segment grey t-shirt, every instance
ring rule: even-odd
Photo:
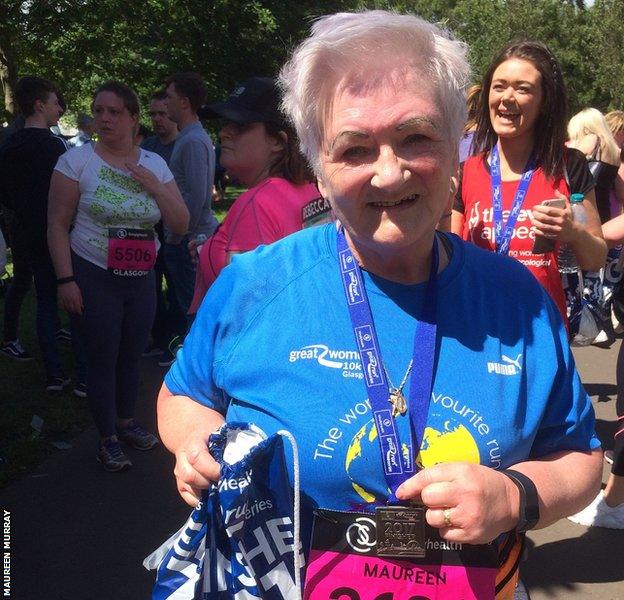
[[[188,209],[190,214],[189,228],[187,234],[188,238],[193,239],[199,234],[212,235],[218,226],[218,222],[211,209],[211,205],[215,166],[215,153],[212,140],[199,122],[195,122],[186,126],[181,130],[176,139],[169,165]],[[184,237],[172,233],[165,228],[165,242],[175,244],[180,243]]]

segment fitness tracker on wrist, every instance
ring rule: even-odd
[[[74,276],[69,276],[67,277],[57,278],[56,281],[57,285],[60,285],[72,282],[76,281],[75,280]]]
[[[525,532],[533,528],[540,519],[539,500],[536,487],[532,480],[524,474],[514,470],[506,469],[501,472],[510,478],[518,487],[520,500],[519,515],[519,520],[516,529],[520,532]]]

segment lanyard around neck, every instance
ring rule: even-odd
[[[361,362],[364,379],[374,418],[385,477],[391,492],[390,502],[396,502],[395,493],[400,484],[416,472],[415,459],[422,441],[428,413],[434,376],[437,323],[437,276],[439,257],[436,238],[433,243],[431,266],[421,313],[416,322],[412,355],[413,364],[409,392],[410,436],[405,448],[401,444],[399,434],[389,401],[389,384],[384,373],[380,347],[360,267],[347,244],[344,229],[340,226],[337,241],[338,257],[349,314]]]
[[[490,167],[494,230],[494,238],[497,253],[507,255],[513,234],[513,231],[535,169],[535,160],[530,156],[515,194],[511,210],[503,231],[503,207],[501,174],[499,153],[497,143],[490,151]]]

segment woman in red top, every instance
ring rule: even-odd
[[[489,250],[505,253],[525,264],[548,291],[565,318],[565,299],[557,264],[557,243],[551,252],[535,255],[532,250],[536,235],[570,244],[582,269],[597,270],[603,265],[606,255],[606,245],[602,237],[591,176],[583,155],[574,149],[563,150],[566,137],[566,89],[558,62],[546,45],[535,40],[511,43],[491,63],[483,79],[474,145],[483,151],[462,163],[456,200],[453,208],[452,231],[463,238]],[[568,198],[574,192],[584,193],[587,218],[586,226],[573,220]],[[555,198],[565,199],[565,208],[543,205],[542,201]]]

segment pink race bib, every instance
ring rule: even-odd
[[[116,275],[125,276],[142,276],[147,274],[154,266],[157,254],[154,230],[131,229],[121,228],[108,228],[108,244],[107,267],[109,271]]]
[[[498,553],[495,544],[477,546],[444,541],[437,533],[437,529],[426,526],[425,557],[379,558],[376,553],[376,528],[374,515],[366,513],[345,513],[322,510],[315,515],[312,543],[304,591],[304,600],[311,600],[494,600]]]

